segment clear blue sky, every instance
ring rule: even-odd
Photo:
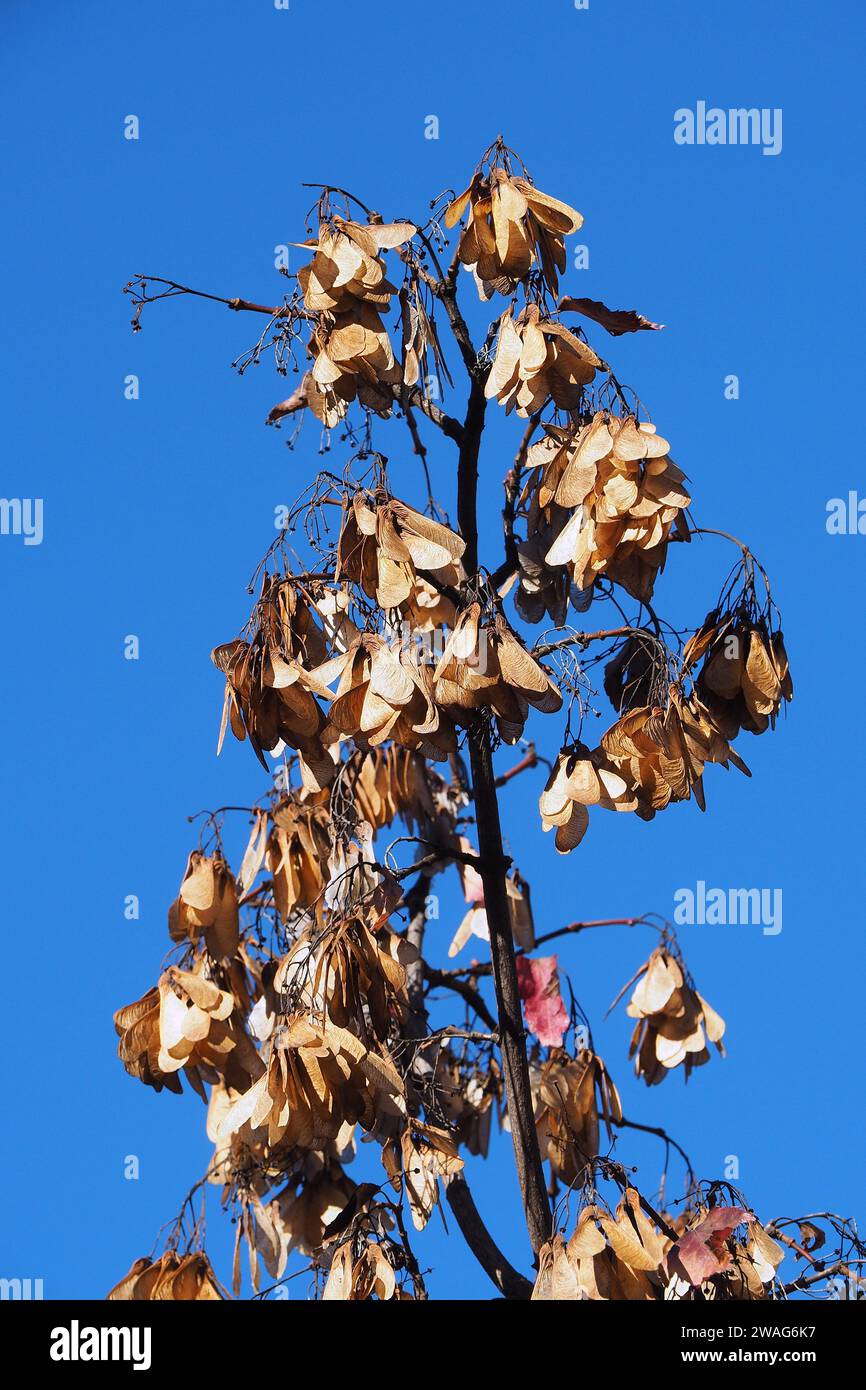
[[[156,306],[134,338],[120,287],[136,271],[163,274],[220,294],[273,300],[286,286],[273,269],[273,246],[300,238],[310,179],[344,184],[387,215],[425,216],[429,197],[465,183],[480,152],[501,130],[541,185],[582,210],[591,268],[568,274],[564,288],[665,322],[665,333],[615,340],[590,334],[638,391],[692,479],[697,520],[746,536],[772,574],[793,664],[797,700],[774,736],[739,741],[754,779],[708,770],[708,815],[680,805],[652,822],[597,814],[581,850],[561,862],[537,822],[541,773],[519,779],[503,794],[508,841],[532,887],[539,931],[575,918],[672,911],[675,888],[696,884],[782,888],[784,931],[766,938],[757,927],[684,927],[680,940],[699,987],[728,1021],[729,1058],[648,1092],[630,1073],[625,1014],[603,1012],[651,948],[650,932],[589,932],[559,952],[632,1118],[669,1127],[707,1178],[738,1154],[742,1187],[761,1216],[829,1208],[862,1216],[862,744],[854,704],[866,674],[861,629],[865,538],[826,535],[826,501],[866,486],[860,448],[836,435],[861,410],[863,371],[862,7],[854,3],[593,0],[585,13],[566,1],[364,6],[296,0],[282,13],[265,0],[84,0],[4,1],[2,31],[4,497],[44,498],[44,543],[0,536],[5,658],[0,673],[3,913],[5,932],[1,1275],[44,1278],[46,1296],[100,1296],[150,1244],[209,1160],[202,1106],[193,1096],[156,1095],[126,1076],[116,1058],[111,1012],[153,984],[166,946],[165,919],[191,844],[187,813],[260,795],[264,776],[245,746],[214,753],[222,689],[207,654],[247,617],[246,579],[273,534],[274,506],[290,501],[320,466],[312,427],[293,455],[262,420],[286,387],[266,364],[239,380],[228,368],[256,325],[200,300]],[[782,108],[783,150],[675,145],[673,112],[697,104]],[[718,541],[672,556],[656,599],[679,622],[701,620],[732,559]],[[470,1168],[477,1201],[510,1256],[527,1267],[506,1141],[487,1165]],[[436,1220],[417,1245],[434,1293],[484,1298],[490,1290],[455,1235],[449,1247]],[[514,431],[496,418],[482,461],[486,554],[497,559],[500,480],[514,449]],[[663,1157],[656,1140],[623,1138],[617,1151],[651,1192]],[[415,497],[418,471],[396,426],[385,432],[398,492]],[[432,465],[453,510],[453,457],[435,442]],[[228,1276],[228,1237],[213,1202],[211,1249]],[[532,730],[547,752],[557,745],[556,719]],[[123,638],[139,635],[141,660],[123,660]],[[124,1155],[140,1156],[140,1180],[123,1179]],[[123,920],[129,893],[141,896],[141,921]],[[124,377],[139,374],[140,400],[124,400]],[[724,400],[724,377],[739,375],[740,400]],[[140,140],[123,139],[128,114],[140,117]],[[439,140],[423,138],[429,114],[440,120]]]

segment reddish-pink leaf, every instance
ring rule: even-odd
[[[641,330],[660,330],[665,326],[649,320],[635,310],[611,310],[601,302],[587,298],[564,297],[559,304],[559,312],[576,312],[599,323],[613,336]]]
[[[730,1263],[732,1257],[724,1243],[737,1225],[749,1223],[755,1219],[752,1214],[739,1207],[718,1207],[711,1210],[699,1225],[683,1234],[668,1254],[668,1265],[672,1272],[689,1281],[693,1286],[697,1286],[712,1276],[724,1271]]]
[[[558,973],[558,959],[556,954],[548,957],[538,958],[518,956],[516,962],[519,992],[523,1003],[527,1026],[544,1046],[555,1047],[561,1046],[563,1036],[569,1022],[561,997]]]

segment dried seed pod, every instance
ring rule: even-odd
[[[405,1115],[405,1090],[403,1081],[384,1049],[370,1050],[350,1030],[300,1014],[290,1017],[275,1034],[266,1072],[229,1107],[216,1135],[221,1143],[247,1123],[254,1129],[267,1125],[268,1144],[314,1148],[336,1139],[347,1122],[371,1131],[383,1118]]]
[[[212,857],[194,850],[189,856],[178,897],[169,908],[168,927],[172,940],[198,942],[203,933],[208,952],[216,958],[234,955],[239,939],[238,896],[236,882],[222,854],[217,851]]]
[[[544,557],[551,567],[566,565],[578,590],[588,589],[602,573],[622,586],[634,597],[644,602],[651,597],[657,573],[663,568],[671,530],[682,527],[682,516],[691,499],[684,485],[685,476],[668,457],[668,442],[656,434],[653,426],[629,416],[618,418],[601,411],[576,432],[551,432],[530,451],[530,464],[544,468],[539,488],[539,503],[574,509]]]
[[[350,502],[346,498],[344,518],[338,545],[336,579],[356,583],[386,611],[396,609],[407,611],[414,602],[423,602],[423,593],[416,597],[419,586],[419,571],[438,573],[447,572],[447,582],[454,583],[459,577],[456,567],[465,549],[465,542],[451,530],[378,489],[355,493]]]
[[[501,737],[508,743],[515,743],[522,735],[530,705],[544,713],[554,713],[562,706],[562,696],[546,670],[529,653],[501,614],[497,613],[492,621],[482,620],[481,604],[472,603],[458,614],[455,625],[433,674],[434,698],[456,724],[466,724],[474,711],[484,708],[493,710]]]
[[[597,805],[616,811],[630,811],[638,809],[637,797],[611,759],[600,749],[590,750],[583,745],[577,745],[561,752],[539,799],[539,805],[544,831],[556,827],[555,845],[558,853],[567,854],[580,843],[589,825],[589,807]]]
[[[228,1299],[228,1294],[217,1280],[207,1254],[200,1251],[181,1256],[175,1251],[170,1251],[154,1262],[146,1257],[136,1260],[127,1274],[105,1297],[110,1300],[148,1301],[153,1300],[194,1301],[212,1301]]]
[[[567,1184],[579,1183],[587,1164],[598,1155],[600,1117],[604,1122],[609,1138],[613,1127],[621,1122],[622,1114],[618,1093],[601,1059],[590,1050],[582,1049],[575,1058],[556,1048],[549,1059],[532,1075],[536,1124],[542,1156],[550,1161],[552,1170]]]
[[[205,1099],[204,1081],[215,1083],[222,1078],[235,1089],[245,1090],[262,1065],[238,1015],[233,995],[220,988],[204,973],[206,960],[200,956],[193,971],[170,967],[141,999],[118,1010],[114,1016],[115,1029],[119,1037],[118,1054],[127,1072],[158,1091],[164,1087],[179,1094],[182,1090],[179,1074],[182,1070],[191,1086]]]
[[[728,738],[735,737],[740,729],[759,735],[774,726],[782,704],[793,699],[793,688],[783,636],[780,631],[770,632],[765,621],[744,617],[718,623],[705,647],[705,659],[696,681],[696,691]]]
[[[693,796],[700,808],[705,809],[703,770],[706,763],[732,764],[747,776],[751,775],[746,765],[720,731],[710,713],[696,694],[684,697],[676,685],[670,685],[666,706],[639,706],[627,711],[602,737],[601,744],[613,767],[624,779],[637,802],[636,813],[647,820],[671,802],[687,800]]]
[[[627,1007],[627,1015],[638,1020],[631,1040],[629,1056],[634,1056],[636,1073],[649,1085],[658,1084],[671,1069],[683,1064],[687,1078],[692,1069],[709,1061],[708,1041],[714,1043],[720,1053],[724,1055],[722,1040],[725,1030],[725,1022],[688,983],[680,961],[663,947],[658,947],[640,969],[638,981]]]
[[[477,173],[468,187],[447,207],[444,224],[451,229],[468,212],[467,224],[461,234],[458,251],[460,261],[473,271],[481,299],[489,299],[494,291],[509,295],[538,263],[547,283],[556,294],[559,272],[566,268],[564,236],[578,230],[583,222],[582,216],[566,204],[542,192],[527,179],[510,174],[500,167],[493,167],[488,174]]]
[[[541,317],[539,308],[531,303],[514,318],[510,309],[502,316],[494,361],[485,385],[485,394],[488,399],[496,397],[509,414],[514,409],[519,416],[527,417],[540,411],[550,399],[562,410],[573,411],[579,407],[585,385],[592,381],[602,362],[590,347],[562,325]]]
[[[341,736],[351,737],[360,748],[376,747],[388,740],[434,759],[444,759],[456,746],[455,732],[450,719],[434,702],[432,692],[433,678],[429,668],[416,663],[408,652],[392,646],[378,634],[365,634],[358,637],[347,650],[312,673],[318,685],[325,689],[337,680],[337,686],[324,735],[329,742]]]
[[[422,1230],[426,1225],[438,1201],[437,1180],[451,1177],[463,1169],[464,1161],[458,1157],[455,1139],[448,1131],[436,1126],[414,1120],[404,1129],[401,1141],[402,1167],[413,1223],[417,1230]]]

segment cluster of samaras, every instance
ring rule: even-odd
[[[241,1208],[236,1238],[247,1243],[253,1283],[282,1277],[289,1255],[297,1250],[327,1274],[325,1298],[406,1297],[406,1258],[387,1206],[376,1202],[374,1186],[355,1183],[346,1171],[359,1132],[381,1144],[383,1168],[397,1191],[405,1192],[416,1228],[424,1228],[438,1200],[438,1184],[461,1171],[459,1147],[486,1156],[493,1118],[505,1120],[501,1074],[496,1058],[439,1042],[425,1080],[403,1042],[408,1009],[407,972],[418,955],[391,919],[401,900],[399,885],[371,859],[364,844],[339,845],[332,834],[329,793],[304,789],[256,814],[237,878],[221,853],[194,851],[167,919],[184,963],[167,966],[153,989],[114,1016],[126,1071],[155,1089],[181,1090],[181,1075],[208,1103],[208,1134],[216,1147],[207,1177]],[[602,1060],[587,1048],[572,1057],[560,1046],[536,1048],[530,1073],[539,1143],[554,1180],[573,1185],[602,1150],[601,1124],[608,1134],[623,1119],[618,1094]],[[677,954],[660,947],[640,969],[628,1012],[639,1020],[634,1042],[638,1072],[650,1085],[681,1064],[685,1071],[708,1060],[707,1040],[719,1043],[725,1026],[692,986]],[[366,828],[378,830],[398,817],[436,837],[443,850],[467,843],[458,835],[457,813],[465,800],[416,757],[393,747],[355,756],[345,765],[343,794],[364,812]],[[180,1258],[171,1253],[156,1265],[139,1259],[110,1296],[117,1298],[210,1298],[223,1296],[202,1255]],[[255,924],[260,910],[275,912],[291,943],[282,954],[267,949]],[[514,887],[513,930],[522,952],[535,946],[529,901]],[[465,870],[472,916],[484,913],[468,882],[474,871]],[[529,1028],[540,1027],[528,1006]]]
[[[435,760],[444,760],[457,749],[457,730],[485,709],[495,718],[502,738],[512,744],[522,736],[530,706],[548,713],[560,710],[563,698],[545,668],[532,657],[497,605],[461,600],[463,540],[452,531],[391,497],[382,488],[347,497],[332,584],[268,576],[249,626],[249,634],[214,650],[213,660],[226,676],[225,717],[238,739],[249,738],[258,756],[286,745],[298,753],[305,785],[319,790],[333,784],[341,764],[341,745],[370,749],[388,742]],[[388,619],[380,629],[354,621],[364,595],[375,600]],[[427,650],[404,636],[433,630],[442,634],[436,661],[426,659]]]
[[[583,1206],[569,1240],[558,1234],[541,1250],[538,1275],[532,1296],[536,1300],[625,1300],[629,1301],[698,1299],[715,1301],[763,1299],[773,1282],[786,1250],[746,1208],[722,1205],[701,1205],[689,1213],[673,1216],[655,1211],[633,1186],[626,1186],[615,1213],[591,1202]]]
[[[346,1239],[327,1240],[328,1227],[351,1205],[352,1241],[363,1245],[362,1268],[372,1261],[370,1287],[356,1272],[353,1297],[404,1297],[405,1258],[388,1209],[344,1172],[360,1132],[380,1142],[386,1177],[407,1196],[416,1228],[424,1227],[437,1201],[437,1182],[463,1168],[456,1144],[486,1153],[492,1105],[502,1100],[498,1069],[491,1057],[483,1068],[447,1045],[436,1047],[431,1084],[447,1098],[441,1125],[419,1120],[420,1097],[403,1041],[408,1008],[407,970],[418,954],[390,920],[401,901],[400,884],[370,858],[370,835],[397,817],[438,837],[444,849],[459,845],[453,822],[466,797],[433,774],[417,756],[392,746],[349,758],[340,775],[341,795],[365,815],[356,841],[333,834],[331,792],[302,790],[256,813],[240,871],[233,876],[222,853],[193,852],[168,918],[169,934],[182,955],[142,998],[114,1015],[125,1070],[156,1090],[181,1091],[181,1075],[208,1103],[208,1133],[216,1147],[207,1178],[241,1207],[237,1241],[246,1240],[255,1287],[263,1269],[279,1279],[293,1249],[313,1258],[320,1270],[334,1269],[325,1297],[348,1296],[334,1292]],[[200,1255],[180,1260],[171,1252],[158,1265],[140,1259],[112,1293],[114,1298],[222,1298]],[[268,949],[258,925],[273,911],[288,949]]]
[[[439,762],[456,753],[459,730],[486,713],[506,743],[521,739],[530,709],[553,715],[564,701],[555,680],[507,620],[498,597],[468,595],[461,560],[465,544],[453,531],[392,497],[381,487],[346,496],[332,582],[267,575],[245,634],[214,651],[213,660],[226,676],[223,725],[250,742],[259,758],[287,747],[297,752],[304,787],[319,792],[333,786],[343,764],[343,749],[371,750],[388,744]],[[760,734],[773,723],[792,686],[782,634],[739,599],[732,609],[713,612],[686,646],[674,679],[659,658],[658,644],[629,637],[606,667],[605,687],[620,715],[593,750],[577,743],[562,750],[539,802],[544,828],[557,827],[556,848],[565,854],[580,842],[594,805],[650,818],[672,802],[693,799],[704,808],[703,771],[708,762],[749,770],[731,743],[741,729]],[[635,423],[597,420],[585,428],[594,449],[568,451],[551,435],[538,446],[546,456],[536,488],[536,502],[554,513],[559,503],[596,487],[591,512],[629,507],[641,516],[598,519],[577,533],[569,520],[553,546],[583,544],[588,530],[597,538],[576,562],[598,574],[619,564],[653,568],[663,542],[644,545],[679,516],[676,474],[666,456],[648,455],[663,468],[640,479],[628,477],[638,450],[665,443]],[[406,638],[406,632],[440,634],[436,654]],[[377,604],[378,626],[359,610],[368,598]],[[612,432],[632,458],[616,459]],[[611,469],[600,487],[594,482],[603,463]],[[610,550],[609,527],[622,537]]]
[[[670,684],[661,703],[652,697],[657,671],[649,645],[630,641],[607,666],[605,686],[612,700],[623,712],[602,737],[600,747],[590,750],[580,743],[561,751],[539,802],[544,830],[556,827],[556,849],[565,854],[579,844],[588,827],[590,806],[635,813],[646,821],[673,802],[693,800],[704,810],[703,770],[706,764],[733,765],[748,776],[750,771],[730,742],[743,729],[758,735],[774,724],[782,703],[793,698],[793,689],[782,632],[770,630],[765,616],[746,615],[740,609],[724,616],[715,610],[685,646],[680,669],[682,679]],[[704,662],[687,693],[683,682],[702,657]]]
[[[302,401],[328,429],[340,424],[353,402],[386,418],[406,387],[427,390],[429,359],[444,379],[450,381],[434,319],[422,289],[430,278],[421,247],[430,248],[423,229],[406,220],[388,223],[372,212],[365,223],[332,211],[328,197],[323,197],[316,235],[297,245],[315,254],[297,273],[299,297],[287,313],[309,328]],[[545,307],[548,295],[558,294],[558,276],[566,266],[565,236],[578,230],[584,220],[578,211],[503,168],[495,154],[489,169],[477,171],[469,187],[446,207],[442,221],[449,230],[463,221],[456,261],[472,274],[483,302],[497,293],[510,298],[523,288],[534,297],[515,318],[510,307],[501,317],[495,368],[488,391],[523,415],[542,409],[549,401],[567,413],[579,409],[583,389],[605,364],[581,336],[567,328]],[[632,311],[612,311],[596,301],[565,297],[558,307],[599,321],[613,334],[659,327]],[[404,265],[403,283],[398,286],[387,278],[386,254],[390,252]],[[384,321],[396,300],[399,328],[393,339]],[[291,405],[276,405],[270,419],[277,420]]]
[[[106,1295],[107,1299],[142,1301],[222,1301],[227,1295],[215,1275],[205,1251],[192,1252],[181,1256],[172,1250],[155,1260],[144,1257],[137,1259],[122,1280]]]
[[[509,152],[496,142],[463,192],[444,210],[445,227],[461,226],[455,262],[473,273],[481,299],[524,292],[523,309],[512,302],[499,319],[484,393],[542,429],[525,456],[526,480],[514,506],[526,525],[511,576],[498,591],[463,571],[464,538],[391,496],[384,485],[346,498],[332,582],[302,598],[290,582],[267,581],[250,636],[218,649],[214,658],[227,675],[227,710],[237,737],[249,736],[257,752],[287,746],[299,752],[305,785],[323,787],[333,780],[341,740],[366,749],[390,741],[439,761],[454,753],[459,730],[485,712],[507,743],[521,738],[530,708],[556,714],[563,702],[556,682],[507,621],[502,598],[516,580],[516,610],[526,621],[564,624],[569,605],[586,612],[600,579],[647,606],[673,540],[689,541],[687,481],[655,426],[624,408],[592,408],[585,391],[605,364],[579,334],[566,328],[547,304],[565,264],[564,238],[582,225],[580,213],[513,172]],[[659,680],[659,653],[638,646],[632,666],[647,660],[654,667],[645,680],[633,672],[615,705],[620,717],[594,750],[565,748],[541,799],[542,818],[563,853],[575,847],[586,830],[591,804],[649,817],[673,801],[704,801],[702,775],[707,762],[746,767],[730,744],[741,728],[762,733],[792,693],[782,635],[772,627],[770,610],[753,612],[729,606],[676,671]],[[398,388],[419,381],[419,359],[437,333],[420,300],[426,282],[413,242],[420,230],[408,221],[360,223],[331,215],[326,198],[312,263],[298,272],[305,311],[315,319],[305,403],[324,419],[343,415],[352,399],[384,414],[402,398]],[[659,327],[632,311],[612,311],[596,301],[565,297],[558,308],[597,320],[613,334]],[[438,660],[429,662],[388,635],[388,624],[443,634]],[[380,316],[399,293],[404,336],[401,370]],[[397,251],[407,272],[401,290],[387,280],[382,256]],[[350,617],[356,595],[376,603],[379,613],[356,626]],[[707,659],[692,686],[693,667],[704,650]]]
[[[353,402],[386,416],[403,387],[414,387],[425,378],[428,352],[432,352],[438,369],[446,373],[435,326],[425,307],[409,245],[420,229],[409,221],[385,223],[372,213],[366,224],[325,211],[315,237],[297,244],[314,250],[313,259],[297,273],[303,316],[311,327],[306,353],[312,364],[304,382],[305,403],[328,428],[341,422]],[[542,282],[555,291],[558,271],[565,267],[564,235],[577,230],[583,221],[579,213],[536,189],[527,179],[510,177],[502,168],[493,167],[488,174],[476,174],[471,186],[445,210],[445,225],[452,228],[468,209],[468,222],[459,242],[459,260],[474,273],[481,297],[487,300],[495,291],[510,296],[537,266]],[[593,352],[561,326],[545,324],[549,336],[560,335],[561,371],[568,374],[567,358],[576,354],[595,366],[602,365]],[[399,288],[388,279],[383,255],[394,250],[407,265],[405,284]],[[395,296],[399,306],[400,340],[396,354],[384,319]]]
[[[704,802],[704,765],[746,767],[731,744],[741,730],[763,733],[793,690],[772,603],[758,604],[750,564],[681,651],[669,651],[649,603],[672,541],[688,540],[686,480],[654,426],[593,383],[607,365],[557,314],[577,311],[615,334],[658,326],[586,299],[549,304],[565,264],[564,237],[582,225],[580,214],[515,174],[498,147],[443,215],[446,228],[463,224],[450,277],[436,280],[417,244],[433,249],[416,224],[335,216],[325,195],[292,313],[310,327],[301,403],[331,429],[354,403],[383,417],[426,392],[428,353],[446,374],[431,305],[449,299],[459,263],[472,272],[480,297],[515,296],[487,336],[492,353],[468,364],[475,392],[530,420],[511,520],[526,525],[498,579],[478,567],[473,538],[395,498],[380,455],[368,487],[341,482],[314,506],[340,503],[339,532],[308,574],[265,568],[259,596],[243,632],[211,655],[226,680],[222,724],[259,757],[288,755],[296,785],[259,803],[237,875],[228,867],[215,818],[190,859],[167,923],[176,954],[150,990],[114,1015],[125,1070],[156,1090],[181,1091],[181,1077],[206,1100],[213,1157],[206,1177],[236,1211],[235,1292],[245,1243],[254,1289],[283,1276],[292,1251],[308,1257],[326,1299],[403,1299],[424,1293],[402,1221],[403,1200],[420,1231],[469,1154],[486,1156],[494,1119],[504,1124],[506,1093],[498,1034],[456,1029],[428,1034],[423,998],[434,977],[398,915],[448,862],[457,864],[468,909],[449,950],[489,936],[483,862],[466,836],[468,793],[458,753],[465,734],[518,743],[532,711],[555,716],[573,691],[541,661],[557,644],[529,646],[504,611],[511,587],[520,617],[563,627],[569,605],[579,612],[616,589],[641,605],[641,627],[621,627],[603,679],[617,718],[593,749],[567,735],[540,799],[541,822],[563,854],[581,842],[594,806],[650,818],[674,801]],[[507,908],[529,1048],[529,1085],[539,1149],[550,1170],[550,1193],[581,1187],[586,1201],[568,1244],[558,1236],[541,1250],[535,1298],[764,1297],[782,1254],[745,1209],[723,1206],[695,1185],[677,1218],[654,1212],[631,1186],[611,1213],[593,1186],[623,1116],[616,1085],[592,1044],[564,1047],[577,1015],[565,1012],[555,956],[538,957],[528,888],[515,868],[506,874]],[[698,992],[668,931],[629,985],[636,1072],[649,1085],[704,1064],[726,1025]],[[137,1260],[112,1298],[216,1298],[224,1295],[198,1245],[179,1256],[176,1232],[160,1261]],[[374,836],[399,818],[433,854],[405,898],[401,872],[375,860]],[[345,1170],[361,1139],[380,1147],[383,1181],[356,1183]],[[495,1024],[470,972],[450,972],[487,1026]],[[397,300],[401,342],[393,343],[384,319]],[[386,278],[388,253],[406,270],[400,286]],[[432,768],[447,762],[450,782]]]

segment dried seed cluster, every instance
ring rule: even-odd
[[[494,780],[486,766],[498,743],[520,742],[533,715],[564,715],[553,749],[528,753],[497,782],[550,763],[538,809],[560,855],[581,844],[593,806],[649,819],[675,801],[704,803],[703,770],[709,762],[749,771],[731,744],[740,732],[770,729],[794,690],[767,578],[747,548],[713,611],[686,642],[656,615],[651,603],[672,542],[690,540],[690,489],[666,442],[582,333],[559,320],[572,312],[616,335],[660,326],[592,299],[557,298],[567,236],[582,226],[579,212],[538,189],[501,139],[486,153],[465,190],[421,225],[368,212],[340,189],[322,189],[294,294],[271,314],[279,369],[303,333],[308,360],[303,382],[269,419],[308,409],[321,423],[321,450],[337,426],[354,451],[340,473],[324,467],[266,553],[253,612],[239,635],[211,653],[225,681],[220,747],[228,727],[268,771],[267,791],[248,809],[248,843],[233,874],[224,839],[230,807],[205,815],[167,920],[172,950],[153,987],[114,1014],[124,1068],[155,1091],[192,1087],[205,1101],[213,1157],[206,1176],[236,1220],[232,1291],[239,1294],[244,1244],[253,1288],[284,1278],[293,1251],[309,1260],[320,1296],[332,1302],[424,1298],[423,1268],[412,1252],[403,1205],[416,1232],[428,1225],[447,1185],[462,1189],[463,1151],[486,1157],[495,1118],[533,1155],[533,1125],[552,1200],[572,1195],[579,1211],[573,1233],[541,1245],[534,1299],[764,1298],[776,1285],[782,1248],[743,1205],[721,1205],[718,1185],[691,1184],[675,1215],[654,1209],[629,1181],[612,1145],[629,1122],[559,958],[535,947],[593,922],[536,933],[529,887],[498,838]],[[722,1046],[725,1023],[696,989],[670,928],[626,988],[636,1074],[652,1086],[680,1067],[684,1078]],[[202,1248],[203,1218],[186,1229],[188,1198],[158,1260],[138,1259],[109,1298],[207,1300],[226,1297]],[[503,564],[479,564],[474,480],[487,400],[528,421],[505,491]],[[393,465],[373,446],[373,417],[402,413],[428,486],[424,512],[392,494]],[[458,535],[433,493],[434,468],[420,429],[438,423],[458,448]],[[446,415],[439,390],[450,383],[435,316],[448,321],[471,381],[464,421]],[[477,350],[457,300],[460,265],[473,274],[481,298],[510,297]],[[594,748],[579,740],[592,693],[590,644],[603,640],[604,687],[617,717]],[[466,906],[440,927],[434,879],[456,864]],[[548,618],[561,635],[531,649],[506,612],[514,581],[517,616],[531,623]],[[381,1153],[381,1179],[355,1183],[346,1171],[361,1141]],[[596,633],[565,628],[567,614],[611,604]],[[438,1028],[433,1004],[443,990],[466,1013]],[[447,230],[459,227],[455,258],[440,261]],[[613,1182],[622,1193],[613,1211],[599,1188]],[[470,787],[462,754],[469,743],[476,786]],[[400,817],[407,833],[376,841]]]
[[[687,982],[681,963],[661,946],[650,957],[640,972],[640,978],[627,1008],[629,1016],[638,1020],[630,1043],[630,1056],[636,1056],[636,1071],[650,1086],[662,1081],[669,1070],[683,1064],[686,1079],[692,1069],[709,1061],[708,1042],[712,1042],[723,1056],[724,1021]]]
[[[538,506],[573,509],[544,558],[548,566],[566,566],[578,590],[588,589],[600,575],[607,575],[634,597],[642,600],[651,598],[657,575],[664,565],[667,543],[673,528],[682,527],[682,514],[692,499],[684,486],[684,475],[668,457],[669,444],[648,423],[599,413],[575,434],[553,429],[531,450],[529,463],[542,469],[538,490]]]

